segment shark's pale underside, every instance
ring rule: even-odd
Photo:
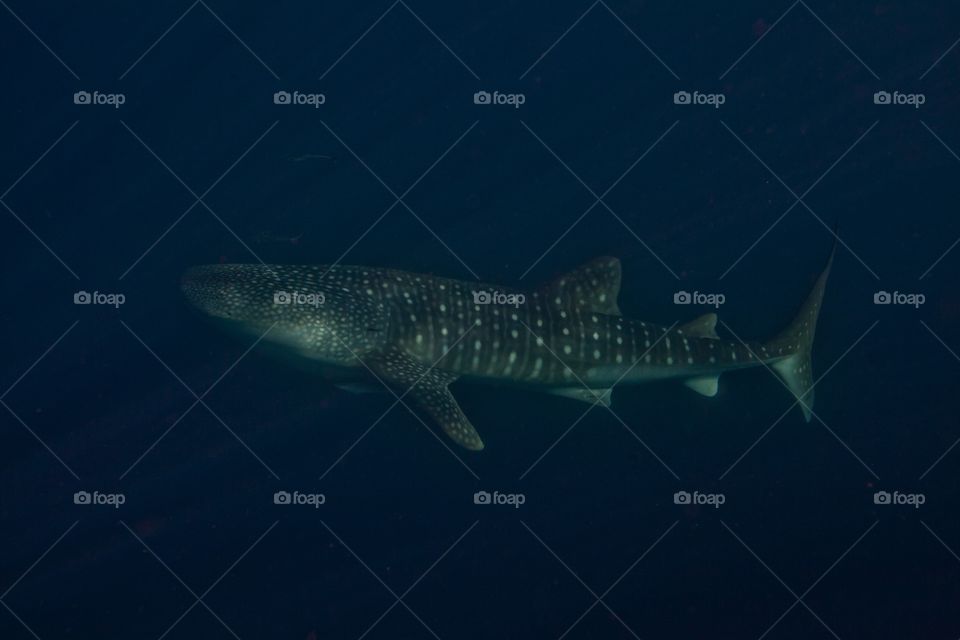
[[[482,450],[484,443],[447,387],[460,378],[522,386],[589,402],[608,404],[614,384],[634,384],[654,380],[677,379],[704,396],[716,395],[718,375],[729,370],[766,365],[776,372],[794,395],[809,422],[813,403],[813,382],[810,353],[830,265],[825,268],[792,323],[776,337],[762,344],[719,339],[715,330],[717,315],[709,313],[689,322],[669,328],[622,317],[617,302],[621,281],[620,260],[607,257],[595,260],[532,292],[395,270],[358,266],[225,264],[193,267],[184,274],[181,286],[189,302],[207,314],[329,368],[339,381],[378,377],[439,424],[450,438],[470,450]]]

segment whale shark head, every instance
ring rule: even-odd
[[[192,266],[181,277],[181,289],[191,305],[208,316],[243,332],[262,336],[264,340],[285,345],[310,358],[341,364],[355,363],[356,359],[383,348],[387,342],[387,314],[379,299],[353,286],[351,281],[321,266],[299,266],[235,264]]]

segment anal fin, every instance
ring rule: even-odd
[[[562,388],[550,389],[549,393],[593,404],[599,404],[606,407],[610,407],[612,389],[608,388],[604,389],[590,389],[581,387],[577,388],[572,387],[570,388]]]
[[[718,391],[718,382],[719,376],[704,376],[686,379],[684,383],[687,387],[707,397],[714,397]]]

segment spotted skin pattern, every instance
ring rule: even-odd
[[[778,337],[768,343],[744,343],[716,338],[716,316],[710,313],[687,324],[669,328],[622,317],[617,306],[621,275],[620,264],[616,258],[599,258],[537,290],[528,292],[485,283],[476,283],[407,272],[358,266],[211,265],[191,268],[183,275],[182,288],[190,303],[209,315],[283,345],[304,357],[342,367],[366,369],[410,399],[438,423],[455,442],[471,450],[483,449],[483,442],[448,390],[449,383],[460,378],[508,383],[576,397],[589,402],[609,400],[608,390],[616,384],[676,378],[708,396],[716,392],[716,377],[726,371],[766,364],[779,374],[801,403],[806,417],[812,402],[812,374],[809,355],[829,268],[824,271],[794,322]]]

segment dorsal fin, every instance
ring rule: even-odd
[[[611,315],[621,315],[617,302],[621,283],[621,262],[615,257],[601,257],[587,263],[547,284],[536,292],[538,296],[543,296],[548,304],[564,308],[573,308]]]
[[[689,336],[716,339],[720,339],[716,332],[717,315],[714,313],[707,313],[679,327],[678,330]]]

